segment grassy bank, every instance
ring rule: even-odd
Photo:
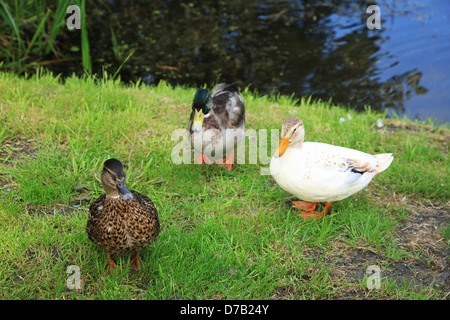
[[[0,230],[0,299],[334,299],[345,298],[444,299],[450,289],[441,276],[448,267],[449,215],[448,128],[416,123],[403,119],[385,119],[384,115],[368,111],[362,114],[323,102],[301,101],[297,106],[288,98],[260,97],[245,91],[247,129],[280,129],[283,121],[291,115],[301,116],[306,129],[306,140],[331,143],[372,153],[393,152],[395,159],[390,168],[375,178],[366,190],[333,205],[331,214],[320,221],[305,221],[288,205],[293,198],[277,186],[270,176],[260,174],[265,164],[240,164],[230,172],[217,166],[172,164],[171,151],[176,143],[170,139],[174,130],[187,127],[194,88],[171,87],[163,83],[156,87],[124,86],[119,81],[69,78],[64,83],[49,75],[37,75],[27,80],[7,73],[0,74]],[[122,273],[108,276],[103,272],[107,262],[106,254],[88,240],[85,231],[88,204],[103,192],[98,178],[103,161],[111,157],[121,159],[126,167],[128,187],[150,196],[159,212],[162,230],[156,241],[141,253],[142,269],[140,274],[128,269],[128,256],[118,260]],[[67,287],[67,267],[74,264],[80,268],[82,289],[70,291]],[[380,289],[368,290],[366,270],[369,265],[380,266],[382,279]],[[383,119],[383,128],[377,126],[377,119]]]

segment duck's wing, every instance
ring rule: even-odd
[[[144,228],[150,228],[150,238],[153,239],[159,234],[160,230],[160,225],[157,210],[154,205],[150,198],[135,191],[131,191],[135,199],[139,202],[139,206],[133,206],[132,210],[133,210],[135,214],[137,213],[141,215],[146,216],[149,220],[143,219],[142,221]]]
[[[154,219],[158,219],[158,214],[157,210],[152,201],[150,198],[137,192],[133,190],[131,192],[133,195],[134,199],[135,199],[139,202],[140,206],[144,212],[152,218]]]
[[[89,208],[89,214],[87,223],[86,228],[86,232],[89,239],[95,243],[97,243],[100,238],[98,234],[98,225],[103,212],[105,202],[106,198],[106,194],[103,194],[93,202],[91,204]]]
[[[313,169],[323,172],[335,173],[335,177],[337,178],[343,174],[352,180],[356,179],[365,173],[371,173],[374,175],[384,170],[389,166],[393,159],[392,154],[383,154],[373,155],[356,150],[348,148],[321,143],[313,142],[305,142],[305,146],[307,147],[307,153],[305,157],[309,166],[313,167]]]
[[[214,90],[215,90],[211,96],[212,102],[212,109],[214,114],[217,118],[219,122],[221,128],[227,129],[232,128],[237,128],[242,126],[245,121],[245,106],[243,98],[238,89],[236,85],[230,85],[220,84],[215,86]]]
[[[90,217],[94,218],[98,217],[102,213],[104,206],[106,198],[106,194],[102,194],[101,196],[97,198],[94,202],[92,202],[89,208]]]
[[[370,158],[368,159],[349,159],[343,160],[347,162],[346,163],[345,169],[349,171],[357,172],[362,174],[367,172],[371,172],[375,171],[376,167],[376,163],[377,163],[375,158]]]
[[[369,155],[363,156],[365,157],[349,158],[347,159],[348,169],[361,173],[372,172],[376,174],[381,172],[388,168],[393,161],[393,157],[391,153],[384,153],[386,154]]]

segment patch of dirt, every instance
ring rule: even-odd
[[[35,153],[37,149],[37,146],[34,139],[30,139],[20,136],[14,138],[10,140],[5,140],[1,142],[0,155],[1,158],[6,159],[6,162],[20,161],[24,158],[32,158]]]
[[[435,126],[424,124],[407,121],[400,120],[396,119],[384,119],[382,122],[383,126],[377,126],[377,129],[380,130],[384,128],[391,132],[395,132],[401,130],[409,131],[413,133],[417,133],[423,130],[425,130],[432,134],[434,133],[443,134],[450,134],[449,130],[447,128],[440,126]]]
[[[411,291],[417,292],[422,288],[439,289],[443,292],[447,292],[446,299],[450,298],[450,242],[444,238],[442,231],[450,225],[450,202],[443,204],[424,204],[412,201],[397,195],[383,196],[383,202],[378,205],[385,205],[388,211],[393,203],[395,207],[403,207],[409,213],[406,219],[399,225],[398,230],[393,236],[398,247],[412,254],[417,254],[418,259],[410,258],[404,258],[397,261],[363,244],[359,247],[352,246],[337,239],[333,241],[333,251],[315,248],[304,251],[305,257],[311,258],[315,261],[323,259],[322,263],[332,266],[330,270],[332,278],[336,280],[341,279],[347,280],[354,284],[339,291],[335,299],[374,299],[368,288],[361,287],[362,281],[371,275],[366,273],[368,266],[380,266],[381,281],[389,280],[399,285],[408,285]],[[280,288],[279,296],[292,294],[286,288]],[[292,200],[288,200],[284,203],[287,209],[292,207]],[[317,210],[322,210],[322,206]]]
[[[304,251],[305,257],[311,258],[319,263],[324,263],[330,266],[330,276],[337,281],[341,279],[349,281],[351,285],[339,290],[333,298],[338,299],[389,299],[381,292],[377,295],[372,295],[371,290],[364,286],[364,282],[371,274],[367,272],[369,266],[378,266],[380,270],[381,282],[387,280],[401,286],[407,286],[411,292],[418,292],[424,288],[436,289],[447,294],[441,298],[450,299],[450,242],[444,238],[443,231],[450,225],[450,202],[440,206],[431,204],[426,205],[419,203],[404,202],[396,198],[388,203],[395,203],[405,208],[408,213],[408,217],[404,219],[393,236],[399,249],[404,250],[419,258],[408,257],[397,260],[389,257],[363,244],[359,246],[352,246],[338,239],[333,240],[332,250],[320,248],[312,248]],[[279,296],[288,296],[292,293],[289,288],[279,288]],[[291,207],[291,201],[287,201],[284,205]]]
[[[399,240],[399,247],[411,252],[423,252],[424,259],[405,265],[398,266],[398,272],[394,269],[393,274],[399,276],[405,275],[418,281],[422,284],[427,285],[434,283],[434,286],[442,286],[447,292],[450,291],[450,248],[449,244],[443,236],[440,230],[446,228],[450,222],[450,214],[449,205],[439,208],[428,206],[412,208],[409,210],[410,214],[410,218],[403,223],[396,235]]]
[[[443,246],[448,247],[445,243],[445,240],[439,230],[439,229],[447,226],[450,222],[450,203],[445,205],[437,207],[432,205],[420,205],[422,206],[412,205],[408,205],[409,218],[403,222],[402,228],[398,231],[397,235],[400,240],[400,247],[413,250],[420,248],[425,248],[433,251],[441,249]]]
[[[419,259],[407,258],[397,261],[364,247],[356,248],[343,243],[335,242],[335,246],[338,250],[327,257],[327,262],[335,264],[330,270],[335,278],[342,278],[357,282],[363,280],[365,276],[371,276],[366,274],[367,267],[375,265],[380,267],[381,281],[388,279],[399,285],[408,285],[413,290],[417,292],[422,288],[440,289],[448,294],[450,290],[450,247],[439,229],[447,227],[450,222],[450,213],[449,206],[443,207],[422,206],[409,208],[410,217],[403,222],[394,236],[398,241],[398,247],[412,253],[419,253]],[[345,294],[345,298],[368,299],[369,289],[364,290],[359,286],[353,286]]]
[[[389,132],[406,131],[412,134],[416,134],[422,131],[426,131],[428,137],[438,142],[439,149],[445,153],[443,154],[448,154],[448,141],[450,141],[450,130],[444,127],[440,127],[422,124],[411,122],[406,122],[401,120],[391,119],[385,119],[383,127],[377,127],[378,130],[385,130]]]
[[[1,142],[0,153],[0,157],[2,160],[4,165],[9,169],[13,162],[17,162],[33,158],[37,150],[37,145],[34,139],[28,139],[24,137],[19,136],[9,140],[4,140]],[[9,193],[14,187],[12,183],[4,174],[0,174],[0,189],[5,189]]]
[[[70,216],[79,215],[80,213],[84,214],[86,211],[86,209],[89,205],[80,201],[70,201],[67,205],[63,205],[59,204],[49,207],[45,207],[35,208],[31,205],[27,205],[25,212],[31,215],[41,216],[52,215],[57,215]]]

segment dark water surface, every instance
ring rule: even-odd
[[[133,49],[133,54],[120,71],[121,80],[134,81],[140,79],[151,86],[162,79],[172,84],[185,84],[191,86],[211,85],[217,82],[236,82],[242,87],[248,86],[263,94],[311,95],[316,98],[334,101],[362,111],[367,104],[374,109],[420,119],[432,117],[441,122],[450,122],[450,0],[379,1],[375,3],[381,8],[381,29],[368,29],[366,23],[368,16],[365,9],[374,2],[354,1],[252,1],[248,0],[184,1],[111,1],[89,1],[86,9],[93,69],[99,75],[105,70],[113,74]],[[82,73],[78,64],[54,66],[54,72],[68,74],[73,72]]]

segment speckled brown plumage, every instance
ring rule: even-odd
[[[135,253],[135,256],[130,263],[134,269],[138,271],[140,267],[139,256],[139,252],[149,245],[158,235],[160,231],[160,226],[158,217],[158,213],[152,201],[147,197],[133,190],[128,190],[125,184],[126,176],[121,162],[115,159],[110,159],[105,161],[101,177],[103,187],[107,193],[102,195],[91,204],[89,208],[89,215],[86,228],[86,232],[89,239],[99,246],[107,253],[110,262],[107,268],[114,269],[115,263],[110,255],[118,256],[128,253]]]
[[[89,212],[89,216],[86,230],[89,239],[101,247],[104,251],[113,255],[122,255],[128,253],[135,253],[140,251],[150,244],[160,232],[160,226],[157,211],[152,202],[149,198],[135,191],[131,191],[134,198],[130,201],[119,198],[115,199],[111,198],[107,200],[105,193],[90,205]]]

